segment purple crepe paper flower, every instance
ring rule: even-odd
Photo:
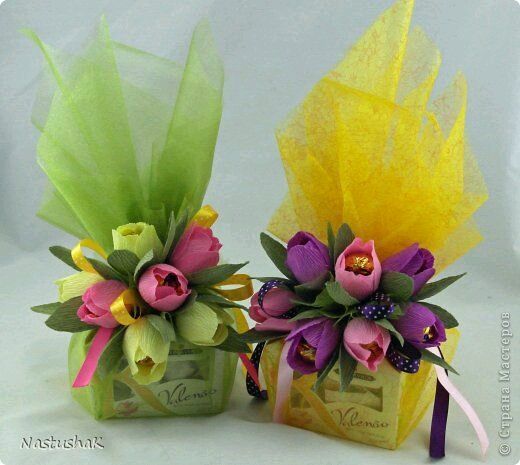
[[[446,341],[446,334],[444,326],[440,319],[426,307],[417,303],[413,303],[408,306],[404,315],[394,322],[395,328],[400,332],[404,339],[417,348],[420,349],[439,346],[442,342]]]
[[[287,254],[286,265],[300,283],[308,283],[312,282],[317,285],[323,283],[316,283],[321,279],[325,280],[328,271],[330,271],[331,266],[328,247],[321,242],[314,236],[307,232],[300,231],[293,236],[288,242],[287,247]]]
[[[419,244],[415,243],[385,260],[382,264],[382,268],[383,272],[388,271],[394,271],[406,274],[412,278],[414,282],[414,295],[418,292],[435,273],[434,264],[434,257],[428,249],[419,248]]]
[[[287,356],[287,361],[290,367],[303,374],[308,374],[316,372],[325,368],[338,344],[340,337],[339,331],[334,325],[334,321],[325,317],[309,320],[307,321],[298,321],[296,326],[286,338],[287,343],[291,343]]]

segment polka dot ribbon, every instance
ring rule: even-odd
[[[260,388],[248,371],[246,378],[246,385],[248,394],[253,397],[258,398],[263,400],[267,400],[267,390],[261,390]],[[250,358],[250,362],[253,364],[258,374],[261,356],[266,342],[259,342],[256,346]]]
[[[263,302],[265,297],[269,291],[275,288],[283,287],[283,281],[279,280],[271,280],[265,283],[264,283],[258,292],[258,304],[263,311],[265,312],[265,310],[263,306]]]
[[[403,347],[399,347],[399,343],[393,342],[389,347],[386,356],[390,363],[399,371],[412,374],[417,372],[419,369],[421,359],[421,355],[420,351],[406,341]]]
[[[358,306],[358,309],[362,315],[366,318],[370,320],[377,320],[381,319],[386,318],[394,312],[395,308],[395,304],[391,301],[390,297],[384,294],[380,293],[375,293],[374,300],[365,304]]]

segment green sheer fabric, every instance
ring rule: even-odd
[[[41,133],[38,145],[38,162],[52,183],[44,197],[39,216],[50,223],[80,238],[91,237],[109,252],[112,248],[111,230],[122,224],[141,221],[154,224],[163,240],[171,210],[178,215],[183,208],[195,213],[201,205],[211,175],[213,156],[222,108],[223,69],[206,22],[200,23],[194,31],[185,65],[180,65],[169,60],[112,41],[106,23],[102,18],[95,36],[78,55],[71,55],[56,51],[42,42],[34,32],[26,31],[43,52],[49,69],[34,106],[33,121]]]

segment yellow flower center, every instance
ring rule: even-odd
[[[374,269],[374,264],[371,256],[367,254],[361,253],[349,255],[345,259],[345,270],[352,272],[357,275],[362,274],[360,275],[366,276],[370,275]]]
[[[303,341],[298,344],[298,348],[297,349],[299,354],[305,361],[314,362],[316,357],[316,349],[312,347],[307,343]]]
[[[423,339],[426,343],[427,342],[431,340],[435,337],[436,333],[435,329],[431,326],[424,328],[423,333]]]
[[[373,342],[366,344],[360,344],[362,348],[363,348],[370,351],[371,352],[371,356],[377,357],[382,354],[382,349],[374,340]]]
[[[139,235],[143,232],[144,228],[142,224],[130,224],[132,225],[127,225],[119,228],[118,231],[121,236]]]

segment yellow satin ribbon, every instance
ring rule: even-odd
[[[99,274],[92,265],[89,261],[84,255],[83,248],[86,248],[92,250],[105,259],[107,258],[107,254],[99,244],[91,239],[84,239],[79,241],[77,245],[71,250],[71,256],[74,263],[80,270],[91,273]]]
[[[191,221],[196,223],[200,226],[205,228],[209,228],[214,224],[218,217],[218,213],[214,210],[212,206],[208,205],[204,205],[206,206],[201,207],[199,211],[195,215]]]
[[[110,306],[110,310],[116,321],[122,325],[129,325],[135,323],[139,318],[134,318],[131,314],[136,306],[137,308],[139,304],[135,291],[131,289],[125,289]],[[91,239],[84,239],[79,241],[77,245],[71,250],[71,256],[74,263],[80,270],[91,273],[99,274],[92,265],[89,260],[83,253],[83,247],[92,250],[105,259],[107,258],[107,254],[99,244]]]
[[[240,301],[245,300],[252,296],[254,292],[251,278],[246,274],[236,274],[217,284],[213,287],[218,293],[229,300],[236,301]],[[222,289],[222,287],[230,285],[237,285],[240,286],[232,289]]]
[[[127,326],[135,323],[140,317],[134,318],[131,314],[134,309],[139,307],[138,299],[134,290],[132,289],[127,289],[122,292],[110,306],[110,310],[113,316],[119,324]]]

